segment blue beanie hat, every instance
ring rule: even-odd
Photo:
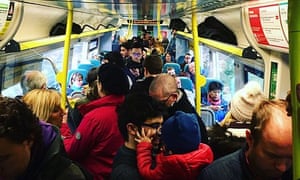
[[[129,82],[127,76],[121,67],[117,66],[118,65],[107,63],[109,64],[105,64],[101,65],[98,71],[98,78],[101,83],[104,90],[111,94],[120,95],[124,95],[128,93],[129,89]]]
[[[175,154],[182,154],[193,151],[197,149],[201,141],[200,142],[201,138],[200,130],[196,115],[192,113],[185,113],[181,111],[176,111],[175,115],[172,116],[165,121],[162,127],[162,135],[161,137],[167,149],[172,151]]]

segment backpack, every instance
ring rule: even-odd
[[[214,159],[217,159],[221,157],[231,153],[245,146],[246,142],[246,140],[245,138],[232,135],[232,133],[228,131],[226,127],[222,127],[218,124],[217,124],[212,127],[212,128],[208,130],[208,144],[211,148],[214,154]]]
[[[64,23],[58,23],[54,25],[51,29],[49,33],[50,36],[63,35],[65,35],[66,31],[66,24]],[[72,34],[78,34],[82,33],[83,30],[79,24],[73,23],[72,24]]]
[[[213,16],[209,16],[203,22],[198,25],[198,36],[219,41],[230,44],[237,45],[237,39],[235,35],[230,29],[217,19]]]
[[[79,125],[83,117],[83,116],[80,112],[78,108],[79,105],[75,102],[74,105],[72,102],[72,104],[67,100],[68,109],[67,118],[67,122],[68,126],[70,129],[72,133],[74,133]]]
[[[186,27],[189,33],[190,31],[190,30],[186,24],[182,19],[178,18],[173,18],[175,19],[171,19],[169,26],[169,29],[176,29],[178,31],[184,31]]]

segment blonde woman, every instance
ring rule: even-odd
[[[26,94],[23,98],[24,101],[39,119],[52,124],[60,128],[62,124],[63,117],[65,114],[64,110],[61,107],[61,96],[57,91],[48,89],[34,89]]]

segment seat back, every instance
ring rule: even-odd
[[[184,61],[185,56],[179,56],[176,61],[178,64],[182,64]]]
[[[211,127],[216,124],[215,114],[214,114],[213,110],[208,108],[209,107],[201,107],[201,117],[203,121],[207,128]]]
[[[93,66],[94,64],[94,67],[99,67],[101,64],[100,60],[95,59],[91,59],[90,62]]]
[[[184,72],[189,72],[189,64],[185,64],[183,71]]]
[[[192,91],[194,91],[194,86],[192,80],[188,77],[182,76],[177,77],[180,79],[181,84],[181,88],[186,89]]]
[[[163,66],[163,70],[162,71],[163,73],[167,73],[167,71],[169,67],[174,69],[177,76],[180,74],[181,70],[180,65],[177,63],[165,63]]]
[[[79,64],[78,64],[77,68],[80,69],[84,69],[88,71],[92,68],[94,67],[98,67],[90,63],[81,63]]]

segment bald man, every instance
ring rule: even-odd
[[[252,118],[252,126],[250,130],[246,131],[246,138],[247,146],[235,152],[217,160],[213,163],[201,171],[199,179],[212,180],[226,179],[243,180],[251,180],[276,179],[281,180],[292,179],[292,170],[291,166],[292,162],[292,121],[286,110],[287,108],[287,102],[282,100],[262,100],[254,110]]]
[[[168,113],[164,116],[164,120],[168,119],[170,117],[175,114],[176,111],[182,111],[188,113],[193,113],[197,115],[198,121],[200,127],[201,137],[201,142],[206,143],[208,142],[208,140],[206,128],[201,118],[198,114],[195,109],[189,101],[187,95],[183,89],[181,88],[177,88],[177,83],[175,77],[165,73],[163,73],[156,76],[151,83],[149,89],[149,95],[151,96],[165,105],[168,109]]]

